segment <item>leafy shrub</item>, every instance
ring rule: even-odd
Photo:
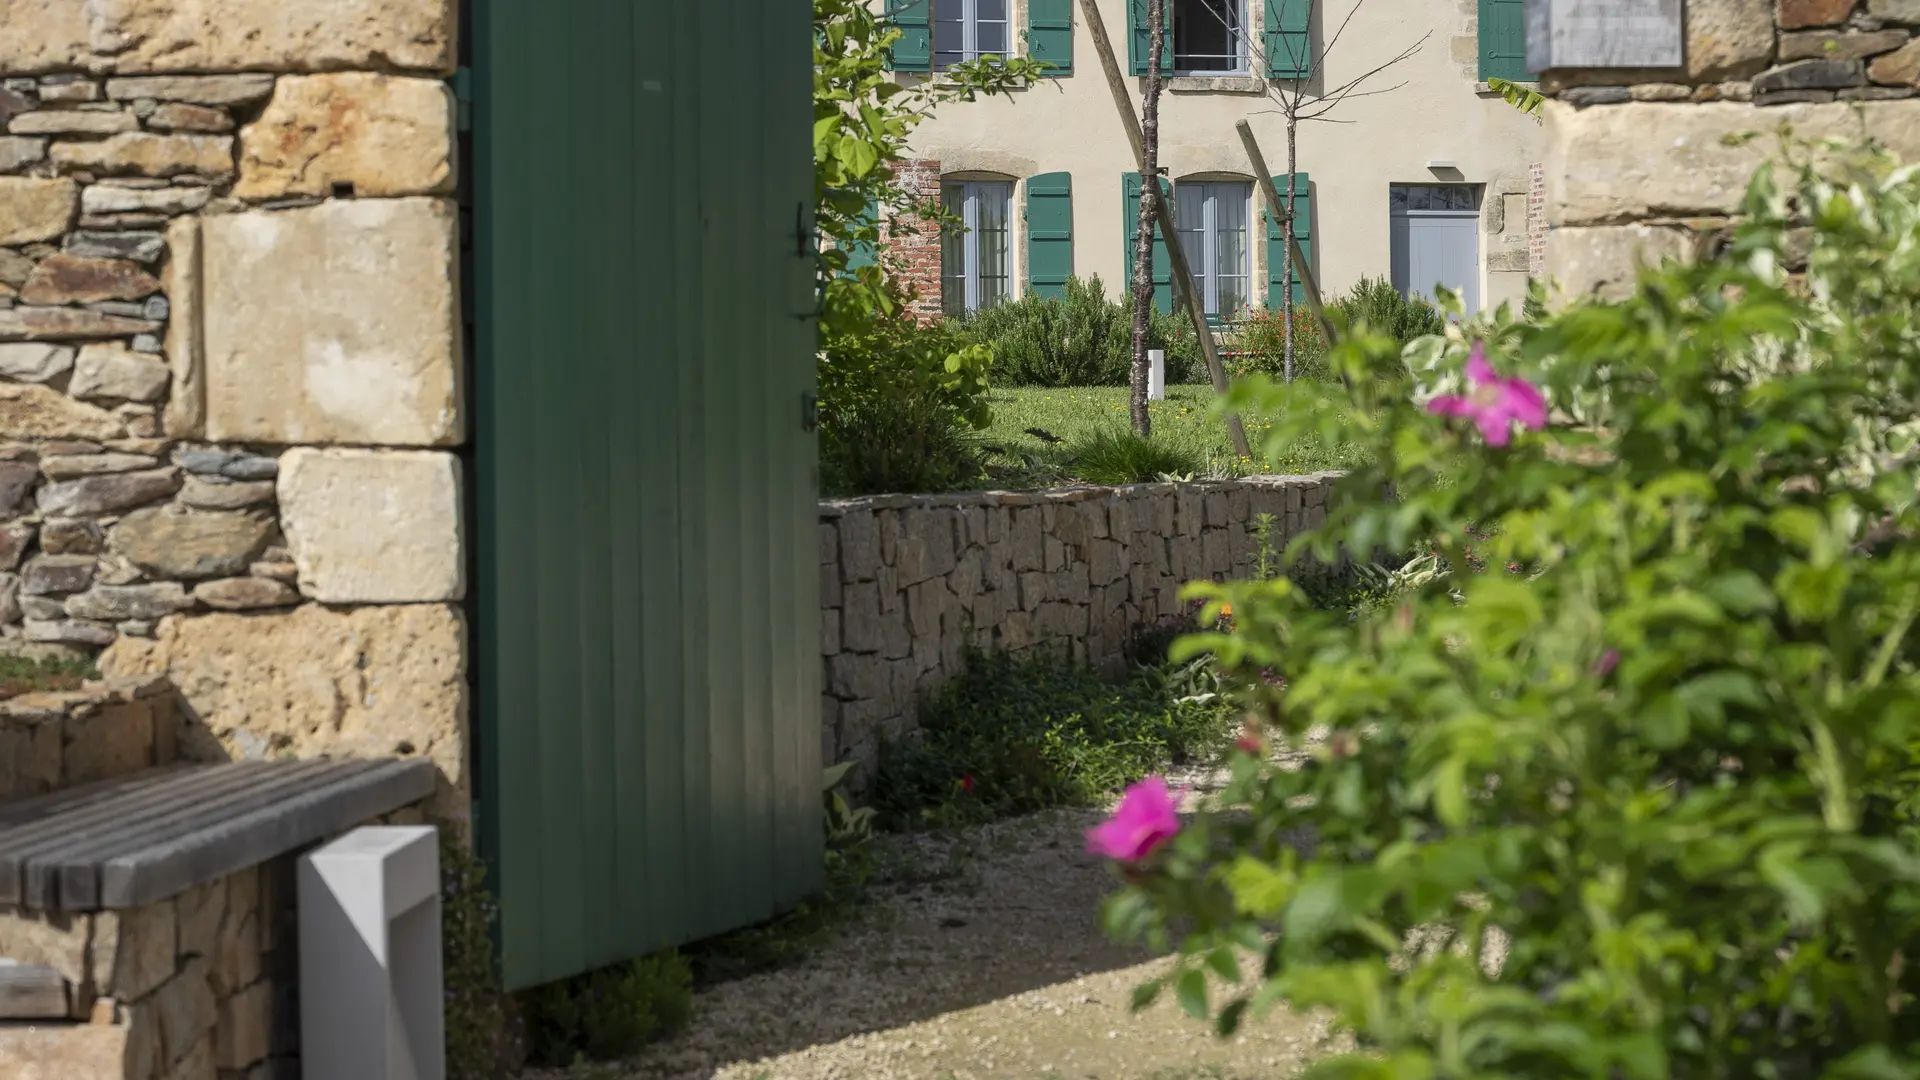
[[[1070,443],[1068,449],[1070,467],[1073,473],[1091,484],[1112,485],[1155,482],[1170,476],[1191,476],[1206,468],[1206,456],[1198,447],[1167,434],[1143,437],[1128,429],[1103,426]]]
[[[874,806],[893,824],[952,823],[1013,815],[1058,806],[1094,804],[1154,769],[1204,754],[1224,742],[1229,720],[1224,702],[1200,699],[1205,671],[1142,668],[1120,682],[1036,651],[1017,654],[973,654],[962,674],[937,690],[921,709],[917,738],[884,746],[871,794]]]
[[[1421,297],[1405,298],[1387,279],[1363,277],[1350,292],[1339,298],[1334,305],[1339,314],[1337,325],[1356,326],[1364,324],[1375,332],[1392,338],[1403,344],[1420,337],[1443,333],[1448,321],[1432,303]]]
[[[1059,387],[1129,384],[1132,352],[1132,300],[1125,291],[1116,299],[1108,299],[1101,278],[1069,278],[1063,299],[1031,294],[974,314],[959,325],[970,340],[991,346],[995,355],[994,379],[999,385]],[[1154,311],[1150,319],[1150,348],[1166,350],[1166,377],[1169,384],[1179,384],[1205,377],[1198,346],[1186,314]]]
[[[1256,374],[1276,378],[1284,376],[1286,318],[1281,311],[1253,307],[1235,320],[1230,337],[1233,354],[1228,373],[1237,378]],[[1292,316],[1296,379],[1323,382],[1333,378],[1326,364],[1326,342],[1318,321],[1304,304],[1293,308]]]
[[[1447,321],[1433,304],[1420,297],[1406,298],[1384,278],[1362,278],[1349,293],[1329,300],[1329,313],[1337,327],[1367,327],[1373,332],[1393,339],[1403,346],[1420,337],[1442,333]],[[1283,376],[1285,316],[1278,310],[1250,309],[1234,320],[1232,338],[1236,353],[1232,374],[1239,376],[1252,375]],[[1296,379],[1325,382],[1335,377],[1327,362],[1327,343],[1318,321],[1304,303],[1292,308]]]
[[[1584,303],[1530,326],[1500,311],[1448,332],[1400,389],[1354,379],[1374,456],[1308,546],[1413,549],[1427,537],[1452,561],[1470,524],[1485,572],[1437,575],[1358,617],[1315,609],[1288,580],[1195,588],[1210,605],[1232,604],[1235,632],[1194,635],[1175,648],[1213,653],[1273,736],[1308,752],[1311,762],[1292,773],[1240,754],[1220,805],[1138,867],[1106,913],[1115,932],[1169,941],[1177,924],[1187,963],[1174,980],[1182,1004],[1231,1028],[1272,1002],[1329,1009],[1366,1049],[1317,1064],[1310,1076],[1353,1078],[1597,1077],[1615,1079],[1911,1077],[1920,1054],[1920,837],[1911,807],[1920,760],[1920,559],[1913,431],[1920,408],[1920,174],[1823,150],[1831,164],[1756,175],[1720,258],[1647,271],[1624,303]],[[1497,375],[1539,383],[1562,422],[1509,440],[1416,403],[1455,388],[1474,340],[1484,342]],[[1275,439],[1339,422],[1278,409],[1292,389],[1248,384],[1239,403],[1289,418]],[[1369,371],[1398,344],[1370,333],[1333,350],[1338,370]],[[1248,984],[1216,1010],[1203,970],[1236,975],[1242,948],[1260,954]],[[1470,412],[1521,388],[1480,376]]]
[[[917,326],[905,321],[889,327],[876,327],[864,340],[842,342],[841,364],[831,372],[823,366],[820,435],[822,486],[827,493],[838,495],[944,491],[962,485],[980,473],[977,432],[989,422],[986,373],[993,357],[988,347],[964,342],[947,326]],[[875,349],[878,355],[856,362],[852,355],[856,348]]]
[[[500,984],[495,964],[493,936],[498,905],[485,881],[485,864],[470,847],[442,830],[440,841],[442,896],[443,977],[446,1000],[445,1017],[446,1071],[451,1080],[499,1080],[514,1071],[520,1055],[511,1020],[511,1001]]]
[[[675,952],[641,958],[527,991],[521,996],[530,1040],[530,1061],[538,1067],[566,1067],[581,1061],[614,1061],[633,1056],[649,1044],[684,1030],[692,1016],[692,973],[687,961]]]

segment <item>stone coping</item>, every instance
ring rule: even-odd
[[[30,692],[0,701],[0,726],[26,727],[69,719],[106,706],[144,702],[166,697],[173,693],[172,683],[163,676],[138,676],[90,680],[77,690]]]
[[[1201,492],[1230,490],[1242,487],[1276,488],[1293,486],[1308,487],[1322,485],[1348,475],[1343,471],[1324,471],[1310,474],[1260,474],[1227,480],[1209,481],[1155,482],[1125,485],[1070,485],[1026,491],[1002,490],[933,494],[887,494],[822,500],[819,505],[819,517],[829,519],[864,510],[1015,506],[1032,506],[1079,502],[1115,496],[1172,494],[1183,489]]]

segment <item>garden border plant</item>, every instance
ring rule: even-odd
[[[1755,177],[1718,258],[1646,270],[1630,300],[1586,303],[1528,322],[1506,308],[1405,350],[1381,335],[1358,335],[1331,354],[1363,405],[1351,414],[1378,461],[1349,478],[1357,494],[1393,485],[1396,503],[1346,498],[1299,551],[1410,549],[1437,536],[1435,562],[1357,618],[1314,609],[1287,579],[1197,586],[1193,595],[1234,615],[1232,632],[1193,635],[1174,652],[1215,654],[1268,737],[1307,754],[1306,767],[1282,771],[1247,751],[1217,806],[1185,826],[1151,787],[1130,795],[1094,848],[1126,865],[1126,884],[1105,911],[1114,933],[1180,947],[1185,961],[1167,982],[1182,1006],[1230,1031],[1276,1004],[1329,1009],[1365,1049],[1317,1063],[1310,1076],[1411,1080],[1511,1077],[1710,1078],[1914,1077],[1920,1047],[1920,853],[1912,784],[1920,772],[1920,574],[1914,433],[1920,405],[1920,172],[1825,142],[1795,147]],[[1341,423],[1277,408],[1294,389],[1253,382],[1227,408],[1275,407],[1297,431]],[[1516,573],[1441,574],[1472,525],[1478,558]]]

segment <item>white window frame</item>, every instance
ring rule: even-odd
[[[1193,69],[1182,67],[1177,41],[1170,41],[1174,69],[1172,73],[1173,77],[1211,77],[1220,78],[1248,76],[1252,71],[1252,50],[1250,38],[1249,19],[1250,0],[1230,0],[1237,8],[1238,31],[1235,36],[1238,48],[1237,61],[1231,69]],[[1168,32],[1170,40],[1173,35],[1171,25]],[[1169,4],[1170,12],[1173,5]]]
[[[942,245],[941,279],[943,308],[953,312],[949,290],[957,278],[962,286],[961,311],[969,315],[1010,300],[1013,287],[1013,237],[1012,216],[1014,185],[1012,181],[987,179],[956,179],[942,181],[943,203],[950,188],[961,187],[960,213],[965,230],[959,238],[963,268],[961,275],[949,275],[946,260],[946,245]],[[1002,199],[1005,242],[1002,247],[1001,292],[987,305],[979,245],[982,196]]]
[[[957,6],[961,9],[962,38],[961,63],[972,62],[984,56],[1012,57],[1016,44],[1013,30],[1015,0],[1003,0],[1004,18],[997,20],[982,20],[979,16],[979,0],[929,0],[930,28],[933,37],[930,43],[930,64],[935,72],[949,70],[951,65],[942,66],[938,46],[938,26],[941,11]],[[979,30],[983,21],[989,24],[998,23],[1004,27],[1002,39],[1007,45],[1001,50],[981,51]]]
[[[1239,273],[1235,275],[1242,283],[1242,304],[1252,305],[1252,250],[1253,246],[1252,183],[1238,180],[1196,180],[1176,183],[1175,194],[1176,212],[1183,200],[1180,196],[1181,189],[1202,189],[1202,220],[1195,228],[1176,219],[1176,228],[1183,232],[1198,232],[1200,236],[1200,251],[1190,254],[1198,273],[1203,313],[1211,318],[1226,319],[1234,312],[1221,310],[1218,259],[1220,235],[1219,202],[1226,189],[1240,188],[1239,197],[1243,207],[1241,216],[1243,239]]]

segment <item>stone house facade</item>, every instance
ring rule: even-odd
[[[1308,111],[1409,48],[1412,54],[1357,86],[1322,122],[1300,122],[1296,173],[1307,250],[1324,294],[1339,295],[1364,277],[1388,279],[1404,291],[1431,291],[1434,276],[1462,292],[1474,311],[1519,299],[1536,273],[1546,222],[1529,210],[1540,194],[1535,171],[1545,145],[1540,125],[1487,89],[1488,76],[1529,81],[1520,52],[1520,0],[1368,0],[1327,5],[1263,0],[1168,0],[1171,77],[1160,100],[1160,158],[1186,248],[1211,314],[1278,303],[1281,240],[1269,222],[1234,125],[1246,118],[1274,172],[1286,169],[1286,125],[1272,92],[1302,85]],[[945,107],[915,131],[916,175],[935,174],[948,205],[974,222],[965,240],[917,234],[895,239],[910,260],[941,262],[941,294],[922,296],[954,313],[1028,292],[1055,293],[1067,275],[1100,277],[1111,296],[1128,280],[1139,184],[1133,159],[1078,0],[1012,0],[1004,5],[919,0],[893,6],[907,33],[905,66],[924,71],[1000,49],[1057,64],[1057,75],[1010,96]],[[1140,111],[1144,4],[1137,0],[1100,0],[1099,11]]]

